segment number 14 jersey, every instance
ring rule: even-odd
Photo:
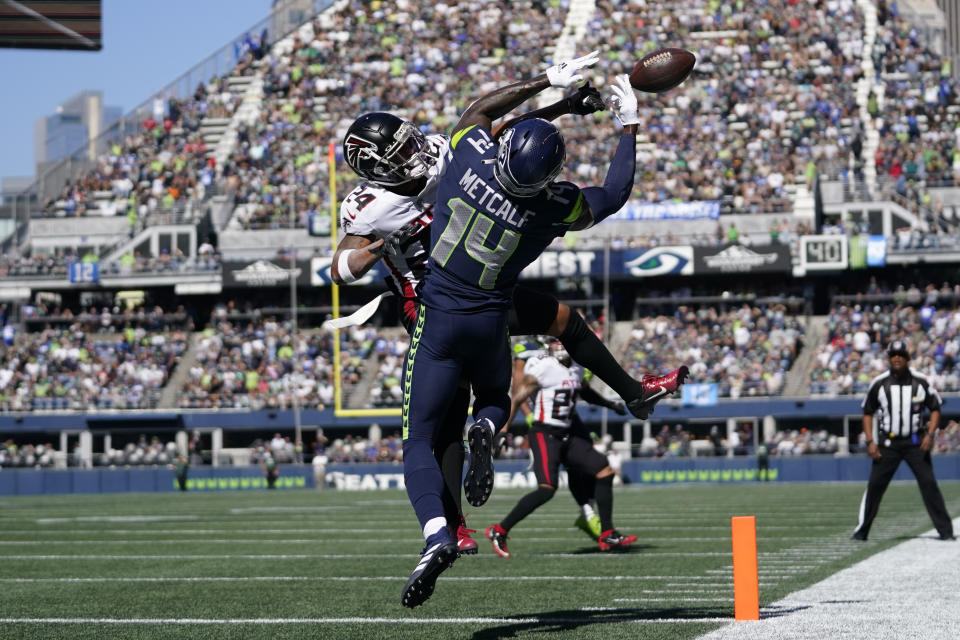
[[[497,146],[488,130],[477,125],[455,132],[451,140],[447,166],[438,186],[437,199],[431,231],[431,250],[427,265],[427,276],[422,286],[421,300],[427,306],[455,313],[464,313],[509,308],[512,303],[512,292],[521,271],[538,257],[555,238],[564,234],[587,206],[578,186],[568,182],[555,182],[533,198],[508,198],[494,176]]]

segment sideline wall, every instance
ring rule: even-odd
[[[3,469],[0,473],[0,496],[80,493],[169,492],[177,490],[173,471],[163,468],[131,468],[121,469],[61,470]],[[741,483],[758,481],[755,457],[727,459],[709,458],[662,460],[628,460],[623,463],[622,476],[626,483],[657,485],[679,483]],[[866,482],[871,465],[865,456],[839,457],[808,456],[796,458],[771,459],[770,480],[776,482]],[[351,464],[327,466],[324,484],[328,490],[378,490],[403,488],[403,472],[400,464]],[[266,491],[266,482],[259,467],[190,468],[188,491]],[[537,483],[526,461],[496,461],[496,487],[533,488]],[[311,465],[281,465],[276,490],[316,488]],[[939,480],[960,480],[960,455],[942,455],[933,457],[935,472]],[[913,481],[913,475],[906,464],[902,464],[894,479]],[[561,485],[567,477],[562,473]]]

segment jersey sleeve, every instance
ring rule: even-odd
[[[875,381],[870,387],[861,405],[864,415],[872,415],[878,410],[879,406],[878,396],[879,394],[880,381]]]
[[[368,218],[361,213],[368,206],[376,199],[376,195],[372,193],[363,184],[352,190],[340,205],[340,228],[343,233],[361,236],[367,236],[376,235],[375,231]]]
[[[942,406],[942,398],[930,382],[927,379],[926,384],[924,404],[928,410],[933,411],[940,410]]]

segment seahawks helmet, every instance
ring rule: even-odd
[[[565,143],[558,129],[551,123],[541,119],[533,118],[520,122],[507,130],[500,139],[494,172],[495,177],[506,193],[514,197],[525,198],[536,195],[555,179],[562,169],[565,158]]]
[[[355,173],[369,181],[386,186],[403,184],[424,176],[432,162],[425,152],[426,142],[424,134],[412,123],[389,113],[373,112],[359,117],[348,129],[343,142],[343,153],[345,161]]]

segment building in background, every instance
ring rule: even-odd
[[[38,119],[34,126],[34,151],[36,174],[42,175],[45,168],[70,156],[94,159],[98,152],[96,141],[108,128],[122,116],[122,108],[115,106],[104,106],[102,92],[86,90],[72,97],[60,104],[53,114]]]

